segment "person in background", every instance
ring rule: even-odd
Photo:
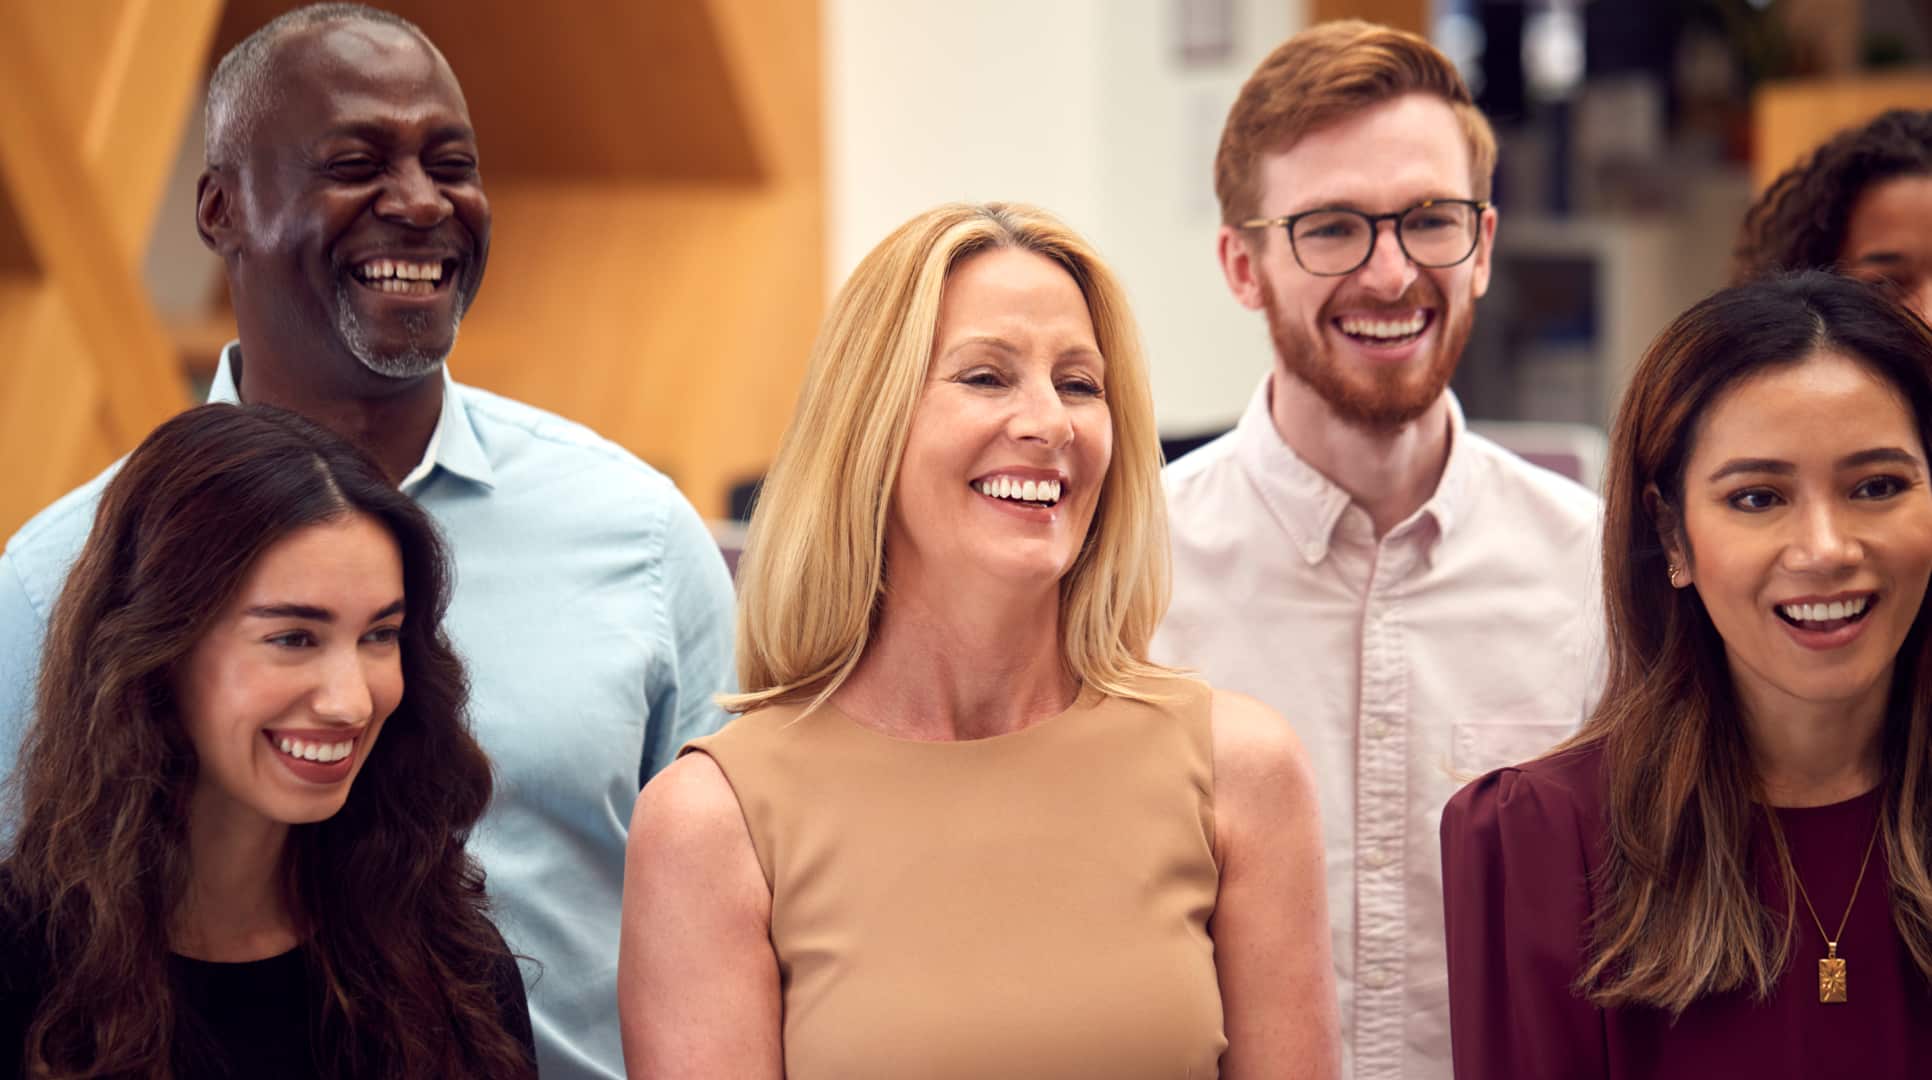
[[[1313,783],[1294,733],[1271,709],[1149,664],[1144,650],[1167,595],[1167,554],[1149,378],[1121,286],[1084,241],[1046,214],[1023,205],[950,205],[916,216],[872,250],[838,295],[821,332],[795,414],[754,514],[741,574],[738,720],[694,744],[640,795],[628,864],[620,1001],[631,1074],[656,1078],[1212,1078],[1333,1078],[1339,1057]]]
[[[1734,271],[1735,283],[1782,271],[1828,267],[1885,286],[1924,317],[1932,318],[1932,111],[1891,110],[1864,125],[1839,133],[1775,180],[1750,209],[1741,228]]]
[[[20,815],[0,872],[0,1074],[32,1077],[131,1076],[327,1078],[421,1076],[535,1078],[534,1048],[518,965],[487,917],[482,874],[463,844],[492,795],[491,765],[467,727],[465,671],[441,631],[450,570],[432,522],[363,455],[297,415],[261,406],[204,405],[164,423],[135,450],[103,492],[92,530],[56,605],[38,682],[38,705],[19,763]]]
[[[1174,601],[1151,646],[1155,660],[1196,670],[1216,685],[1254,695],[1286,716],[1304,738],[1320,789],[1334,955],[1350,1075],[1364,1080],[1441,1078],[1449,1073],[1447,986],[1442,948],[1437,813],[1464,779],[1560,742],[1587,714],[1601,680],[1601,621],[1591,600],[1598,500],[1588,491],[1469,432],[1449,384],[1489,279],[1497,213],[1489,201],[1495,139],[1450,61],[1421,38],[1361,21],[1325,23],[1289,38],[1253,72],[1229,113],[1216,162],[1221,269],[1237,301],[1265,317],[1275,353],[1235,431],[1169,465],[1165,478],[1175,558]]]
[[[407,21],[368,7],[334,4],[300,8],[269,23],[230,50],[212,74],[195,228],[224,263],[240,339],[223,350],[209,399],[279,405],[312,419],[363,449],[440,524],[452,546],[458,584],[449,614],[449,634],[471,673],[475,732],[500,769],[495,799],[470,841],[495,888],[500,928],[515,950],[538,962],[529,1000],[543,1073],[554,1080],[611,1080],[624,1074],[614,1001],[624,845],[635,794],[683,741],[723,724],[712,695],[729,688],[732,588],[721,557],[703,522],[667,478],[582,426],[453,380],[444,362],[483,279],[492,226],[478,143],[457,78],[435,46]],[[82,542],[112,468],[23,525],[0,558],[0,770],[10,762],[31,713],[29,689],[54,599]],[[541,355],[531,364],[568,364],[568,357]]]
[[[1816,271],[1734,287],[1695,305],[1659,336],[1635,372],[1615,428],[1609,464],[1603,570],[1612,646],[1609,682],[1599,709],[1566,748],[1474,781],[1445,808],[1442,837],[1456,1075],[1474,1080],[1673,1080],[1920,1076],[1932,1054],[1932,647],[1925,596],[1932,569],[1932,329],[1887,297],[1840,276]]]

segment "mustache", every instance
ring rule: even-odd
[[[1355,299],[1345,296],[1337,296],[1324,305],[1322,313],[1325,320],[1339,312],[1406,314],[1418,308],[1432,308],[1441,312],[1446,306],[1440,289],[1425,279],[1418,279],[1394,301]]]

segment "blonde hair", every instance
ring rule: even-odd
[[[847,679],[867,647],[885,591],[884,543],[893,489],[930,360],[943,290],[951,271],[969,256],[1003,247],[1034,252],[1065,268],[1085,297],[1101,354],[1115,446],[1088,535],[1059,589],[1063,662],[1086,690],[1151,701],[1135,680],[1165,671],[1146,661],[1147,646],[1169,599],[1169,556],[1159,446],[1144,355],[1119,282],[1083,238],[1036,207],[1009,203],[945,204],[907,221],[868,254],[840,291],[819,333],[796,410],[756,504],[739,570],[737,659],[740,693],[719,698],[731,712],[808,699],[817,708]]]

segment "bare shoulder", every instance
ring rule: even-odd
[[[751,854],[750,838],[737,797],[721,767],[706,753],[688,753],[675,760],[647,784],[635,802],[629,833],[627,860],[644,859],[667,870],[680,865],[689,870],[710,860],[733,861]]]
[[[1247,695],[1216,689],[1213,694],[1211,723],[1213,739],[1215,825],[1218,849],[1227,854],[1255,843],[1268,844],[1285,838],[1284,829],[1315,817],[1317,801],[1314,780],[1305,750],[1291,724],[1271,707]]]
[[[1268,705],[1248,695],[1217,688],[1212,692],[1211,723],[1217,779],[1224,778],[1264,783],[1269,781],[1299,780],[1308,767],[1305,749],[1290,722]]]

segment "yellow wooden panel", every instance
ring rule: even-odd
[[[123,448],[107,443],[100,407],[101,388],[90,364],[69,362],[82,349],[72,314],[54,290],[29,278],[0,278],[0,389],[0,461],[8,470],[8,481],[0,487],[0,538],[9,535],[36,512],[104,467]]]
[[[1891,108],[1932,109],[1932,71],[1915,71],[1887,75],[1768,83],[1758,89],[1753,102],[1753,181],[1760,191],[1822,142],[1844,129],[1858,125]]]
[[[722,54],[743,93],[744,125],[757,145],[768,185],[801,184],[819,191],[823,185],[823,116],[819,5],[815,2],[775,4],[762,0],[708,0]],[[813,214],[816,223],[823,214]]]
[[[46,277],[70,305],[86,347],[84,353],[46,359],[76,366],[91,363],[101,376],[114,438],[130,446],[161,420],[187,404],[169,342],[106,219],[98,212],[102,202],[70,127],[40,105],[36,90],[46,84],[43,62],[22,35],[0,34],[0,184]]]
[[[728,485],[766,467],[789,414],[820,313],[819,199],[816,190],[788,195],[689,187],[523,185],[493,190],[497,221],[489,274],[483,294],[465,323],[452,366],[458,377],[590,424],[670,474],[705,513],[722,513]]]
[[[706,0],[626,0],[551,6],[520,0],[393,0],[379,5],[415,22],[441,49],[461,79],[480,138],[485,174],[493,179],[514,174],[567,178],[694,179],[742,183],[757,179],[761,169],[758,150],[745,130],[738,82],[746,72],[728,65]],[[301,5],[293,0],[229,0],[216,39],[216,50],[224,51],[281,12]],[[817,3],[764,3],[782,23],[797,18],[796,10],[815,20]]]
[[[108,56],[102,44],[113,40],[130,4],[139,0],[77,0],[65,3],[48,3],[41,0],[0,0],[0,25],[18,46],[45,60],[31,100],[64,128],[77,133],[85,127]]]
[[[4,188],[0,188],[0,275],[38,273],[38,266],[12,203]]]
[[[96,177],[112,181],[96,183],[108,227],[130,267],[140,264],[190,110],[200,106],[206,56],[218,18],[222,0],[124,0],[123,15],[101,51],[105,59],[89,104],[83,142],[84,157]]]

